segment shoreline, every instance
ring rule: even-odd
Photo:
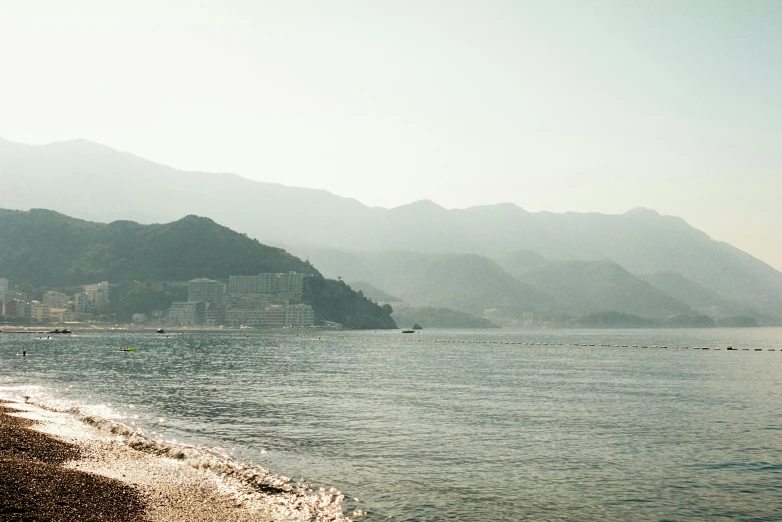
[[[332,331],[363,331],[325,326],[299,327],[237,328],[230,328],[207,326],[190,326],[162,327],[166,332],[162,334],[156,332],[156,328],[146,327],[140,327],[132,325],[107,326],[91,324],[61,323],[56,325],[46,326],[26,326],[0,324],[0,334],[32,334],[55,335],[71,335],[67,333],[53,334],[52,330],[58,328],[68,328],[73,333],[96,332],[120,332],[147,333],[161,335],[170,335],[180,333],[219,332],[234,332],[238,333],[255,332],[309,332]]]
[[[72,415],[21,402],[0,399],[0,519],[12,521],[55,520],[147,521],[158,522],[178,520],[231,522],[236,521],[328,520],[350,522],[339,507],[342,496],[313,494],[305,485],[287,486],[276,477],[260,474],[236,463],[208,460],[195,448],[184,446],[172,449],[161,442],[149,440],[118,423],[90,417],[79,419]]]
[[[5,520],[69,519],[130,521],[143,519],[145,515],[145,506],[138,491],[122,482],[74,469],[67,469],[64,463],[82,459],[82,451],[78,446],[58,440],[54,437],[35,430],[36,421],[18,416],[19,410],[13,407],[14,403],[2,400],[0,404],[0,515]]]

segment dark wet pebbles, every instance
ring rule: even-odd
[[[144,504],[137,490],[118,481],[100,476],[61,467],[64,462],[78,459],[81,453],[77,447],[57,440],[50,436],[28,429],[36,422],[7,415],[15,410],[0,405],[0,521],[135,521],[144,520]]]

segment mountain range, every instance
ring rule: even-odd
[[[204,215],[268,244],[281,246],[310,260],[328,274],[340,275],[347,280],[365,281],[416,306],[447,307],[478,315],[495,308],[507,318],[546,317],[556,320],[599,311],[620,311],[651,318],[697,313],[720,317],[742,314],[755,316],[762,324],[782,324],[782,273],[759,260],[688,225],[680,218],[661,215],[650,209],[636,209],[623,214],[528,212],[512,203],[450,210],[426,200],[391,209],[377,208],[323,191],[252,181],[233,174],[212,174],[177,170],[83,140],[36,146],[0,141],[0,207],[19,209],[46,207],[81,218],[106,222],[119,219],[133,219],[144,223],[168,222],[190,214]]]

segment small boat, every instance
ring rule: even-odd
[[[135,352],[137,351],[136,348],[119,348],[118,351],[125,352]]]
[[[164,329],[160,328],[156,330],[156,333],[161,334],[165,333]]]
[[[413,333],[415,333],[415,330],[403,330],[402,333],[408,334]]]

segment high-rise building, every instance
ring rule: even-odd
[[[43,304],[47,305],[51,308],[65,308],[70,298],[65,294],[59,292],[53,291],[46,291],[43,297]]]
[[[27,320],[31,319],[32,313],[32,304],[28,301],[17,299],[11,299],[4,302],[3,313],[4,317],[9,317]]]
[[[167,314],[166,322],[169,324],[184,326],[196,326],[205,324],[206,314],[209,306],[207,302],[173,302]]]
[[[3,278],[0,278],[0,308],[2,308],[2,303],[6,300],[8,292],[9,287],[8,280]]]
[[[21,302],[21,301],[14,299],[10,299],[3,302],[3,311],[2,315],[5,317],[17,317],[18,312]]]
[[[223,303],[225,298],[225,286],[218,282],[210,279],[202,278],[189,281],[188,286],[188,301],[193,302],[208,302],[218,306]]]
[[[74,314],[77,319],[81,319],[86,317],[89,307],[89,302],[88,297],[86,293],[78,293],[74,295],[73,303],[74,301]]]
[[[314,312],[311,306],[306,304],[293,304],[287,306],[285,310],[285,324],[288,326],[313,326],[315,322]]]
[[[286,274],[277,274],[276,289],[276,293],[293,294],[302,294],[304,290],[304,284],[305,274],[298,274],[294,272],[291,272]]]
[[[34,321],[41,322],[51,322],[51,307],[44,303],[37,301],[32,301],[31,306],[31,317]]]
[[[100,308],[109,304],[110,303],[109,292],[109,285],[108,281],[103,281],[97,284],[84,286],[84,291],[90,304],[97,308]]]
[[[301,296],[304,290],[304,285],[305,275],[292,272],[286,274],[282,273],[266,273],[253,276],[229,276],[228,293],[232,296],[248,295],[261,296],[274,296],[283,295],[295,299]]]

